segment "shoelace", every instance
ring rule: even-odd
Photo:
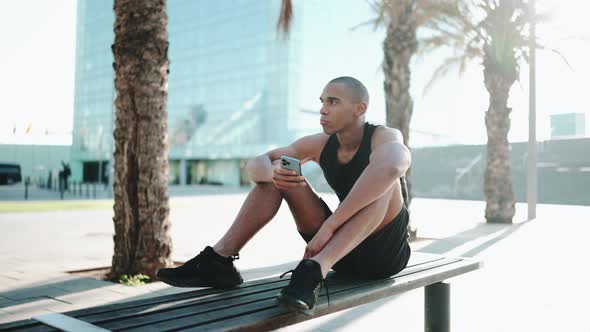
[[[330,306],[330,300],[328,287],[326,283],[325,284],[325,279],[321,278],[320,283],[321,287],[325,288],[326,292],[327,302],[328,302],[328,306]],[[289,270],[280,275],[281,280],[286,274],[291,273],[291,274],[296,270]]]

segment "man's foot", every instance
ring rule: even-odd
[[[288,285],[280,291],[277,297],[280,304],[284,305],[291,309],[308,314],[310,314],[317,301],[324,280],[322,276],[320,264],[314,260],[304,259],[299,263],[295,269],[286,273],[292,272],[292,276]]]
[[[218,254],[208,245],[202,252],[181,266],[174,268],[167,268],[159,269],[156,273],[156,277],[160,280],[170,285],[180,287],[199,287],[232,288],[244,282],[239,272],[235,267],[233,263],[237,256],[224,257]]]

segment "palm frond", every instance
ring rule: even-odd
[[[280,13],[279,14],[279,18],[277,22],[277,30],[283,33],[286,38],[289,34],[293,18],[292,1],[290,0],[282,0],[281,5]]]
[[[465,10],[460,8],[457,4],[462,2],[455,2],[455,12],[454,16],[448,15],[435,18],[425,24],[424,28],[428,34],[428,37],[424,37],[420,39],[418,54],[422,56],[438,48],[445,46],[458,50],[469,50],[469,57],[473,56],[473,50],[482,38],[479,34],[479,30],[474,28],[474,24],[470,22],[469,18],[465,16]]]
[[[566,64],[570,69],[570,70],[574,71],[573,67],[570,64],[567,60],[565,56],[558,50],[554,48],[544,47],[546,46],[537,45],[537,48],[541,50],[545,50],[550,51],[558,55]]]
[[[420,39],[418,49],[416,54],[424,55],[444,46],[448,46],[451,42],[449,37],[444,35],[436,35],[429,37]]]
[[[386,3],[382,1],[369,1],[372,9],[377,15],[375,19],[374,20],[374,30],[378,25],[382,24],[385,24],[387,19],[387,13],[388,15],[387,7]]]
[[[466,63],[471,59],[465,54],[460,54],[460,55],[452,57],[447,58],[441,65],[437,67],[428,83],[426,85],[424,89],[422,95],[426,95],[431,89],[434,84],[441,78],[447,74],[450,70],[458,66],[460,70],[459,69],[459,73],[462,74],[466,67]]]
[[[433,1],[417,0],[417,3],[415,16],[416,26],[420,27],[424,27],[435,22],[439,22],[437,23],[447,25],[455,29],[459,29],[462,25],[461,22],[465,14],[462,10],[462,5],[463,1],[451,1],[447,0]]]
[[[377,14],[376,17],[366,21],[358,24],[350,28],[350,30],[356,30],[356,29],[370,25],[371,25],[375,31],[380,25],[384,25],[386,16],[385,17],[384,12],[381,7],[382,7],[381,1],[370,0],[366,0],[366,2],[371,9],[371,11]]]
[[[367,2],[376,16],[375,18],[355,26],[354,29],[365,25],[372,24],[374,29],[376,29],[380,26],[385,25],[391,25],[396,26],[402,16],[411,16],[413,21],[416,12],[415,8],[418,0],[367,0]]]

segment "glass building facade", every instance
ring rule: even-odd
[[[114,83],[113,58],[110,47],[114,39],[113,25],[114,21],[113,4],[106,1],[89,1],[78,1],[77,12],[76,56],[74,107],[74,115],[72,137],[72,170],[75,180],[97,181],[99,177],[106,179],[108,175],[108,164],[113,153],[114,93]]]
[[[278,38],[276,30],[276,21],[280,6],[280,0],[270,1],[245,0],[237,1],[189,1],[175,0],[168,2],[170,67],[168,97],[169,158],[172,184],[187,184],[206,183],[239,185],[247,182],[243,169],[246,160],[277,146],[285,145],[309,130],[304,126],[306,114],[298,108],[301,28],[296,21],[288,39]],[[74,121],[72,152],[73,179],[88,181],[108,181],[113,145],[114,101],[115,96],[112,45],[114,38],[113,25],[114,21],[113,4],[108,1],[78,0]]]

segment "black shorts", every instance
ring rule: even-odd
[[[409,213],[405,206],[404,206],[396,217],[391,222],[378,232],[371,235],[364,240],[348,254],[338,261],[332,268],[338,274],[353,275],[351,276],[371,279],[389,277],[399,272],[407,266],[411,253],[408,238],[407,228],[409,220]],[[306,242],[312,241],[313,235],[300,234]],[[332,214],[332,212],[325,202],[321,200],[328,216]]]

